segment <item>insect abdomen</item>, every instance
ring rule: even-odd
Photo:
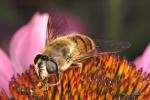
[[[76,34],[72,35],[71,35],[67,37],[69,39],[75,43],[76,44],[76,48],[81,51],[79,52],[82,54],[86,54],[86,53],[91,51],[95,49],[95,44],[93,40],[88,37],[84,35]]]

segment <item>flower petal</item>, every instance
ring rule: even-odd
[[[134,62],[136,66],[141,67],[142,67],[145,72],[150,72],[150,44],[149,44],[142,55],[137,58],[136,58]]]
[[[39,53],[41,52],[42,48],[44,48],[45,45],[46,29],[48,17],[48,14],[42,14],[36,13],[28,24],[24,26],[16,32],[11,41],[10,48],[10,54],[14,65],[17,72],[23,72],[29,64],[33,64],[34,57]]]
[[[9,58],[8,57],[3,51],[4,50],[0,49],[0,87],[1,85],[3,89],[4,88],[7,93],[9,94],[9,90],[8,86],[10,79],[13,75],[15,72],[15,70],[13,68]]]

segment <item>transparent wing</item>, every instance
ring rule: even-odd
[[[106,54],[114,54],[125,50],[129,48],[131,45],[129,42],[115,42],[103,40],[95,40],[96,47],[95,50],[92,51],[87,53],[88,54],[86,54],[79,56],[74,57],[73,60],[75,62],[81,62],[88,59],[92,57],[95,57],[99,55]]]
[[[131,45],[129,42],[124,41],[114,42],[115,41],[102,40],[94,39],[94,41],[96,45],[96,49],[102,53],[116,53],[121,52],[129,48]]]
[[[49,17],[47,25],[46,37],[46,41],[45,44],[46,46],[49,42],[50,41],[61,35],[64,35],[67,27],[67,23],[65,17],[63,13],[56,10],[51,10],[49,13]],[[63,14],[60,14],[61,13]]]

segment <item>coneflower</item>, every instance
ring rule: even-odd
[[[34,69],[34,67],[32,64],[24,73],[13,76],[10,82],[9,87],[13,99],[26,100],[33,99],[40,100],[44,99],[53,100],[98,100],[109,99],[107,100],[116,99],[134,99],[145,100],[145,99],[149,100],[150,98],[150,74],[142,72],[142,68],[138,70],[134,64],[130,64],[126,59],[122,59],[115,55],[99,55],[101,56],[91,58],[85,62],[83,67],[82,72],[80,72],[80,68],[70,68],[66,71],[62,71],[62,78],[60,84],[59,84],[55,86],[48,87],[46,91],[41,91],[41,87],[42,88],[44,84],[37,76]],[[0,96],[3,99],[7,99],[8,97],[3,89],[1,89]],[[49,83],[54,82],[56,82],[55,75],[50,75],[49,79]]]

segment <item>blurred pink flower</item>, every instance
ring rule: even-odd
[[[36,13],[28,23],[22,27],[16,32],[11,40],[10,45],[10,59],[0,48],[0,86],[2,86],[8,94],[10,94],[8,86],[10,78],[16,73],[21,73],[25,70],[28,69],[29,64],[33,64],[34,58],[35,56],[41,52],[41,51],[45,46],[46,31],[49,14],[47,13],[44,14]],[[79,28],[80,24],[79,22],[75,22],[77,21],[75,17],[71,16],[68,16],[66,12],[65,14],[66,20],[68,26],[65,31],[70,34],[74,33],[75,32],[79,32],[81,31],[77,29],[81,29],[83,28]],[[58,22],[56,18],[52,18],[54,22]],[[61,13],[57,12],[57,15],[61,17]],[[60,26],[59,23],[53,23],[57,25],[55,26]],[[52,15],[51,17],[53,17]],[[62,27],[61,29],[63,29]]]
[[[18,72],[23,72],[29,64],[33,64],[34,57],[44,48],[45,42],[46,33],[46,29],[48,18],[48,14],[42,14],[36,13],[28,24],[25,25],[15,33],[11,41],[10,46],[10,53],[11,59],[13,63],[14,67],[17,73]]]
[[[12,66],[11,62],[9,58],[4,52],[1,48],[0,51],[0,87],[1,85],[3,89],[4,88],[7,93],[10,94],[9,92],[9,88],[8,87],[9,81],[12,76],[15,72],[15,70]]]
[[[141,56],[137,57],[134,62],[136,66],[140,68],[141,67],[144,69],[142,70],[149,73],[150,71],[150,43],[146,48],[144,52]]]

